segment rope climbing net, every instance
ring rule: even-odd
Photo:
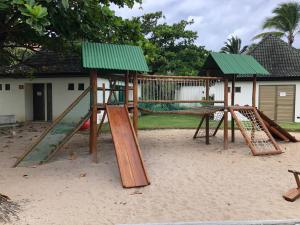
[[[248,144],[254,155],[273,154],[282,153],[279,147],[267,129],[263,121],[257,112],[255,108],[250,108],[244,107],[246,108],[240,108],[237,110],[233,111],[233,109],[231,113],[235,120]]]
[[[217,78],[211,79],[196,77],[185,77],[163,76],[141,76],[138,78],[139,88],[139,96],[138,94],[139,108],[142,110],[157,113],[178,111],[187,113],[202,114],[214,113],[216,110],[223,106],[223,98],[217,90],[216,86],[221,84],[221,80]]]

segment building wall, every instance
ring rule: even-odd
[[[294,121],[296,122],[300,122],[300,81],[257,81],[256,92],[256,103],[258,107],[259,101],[259,86],[262,85],[296,85],[295,102],[295,110]],[[238,104],[242,106],[245,105],[252,105],[252,82],[247,81],[249,82],[244,81],[244,82],[239,81],[234,85],[237,87],[241,87],[241,92],[235,94],[235,104]],[[214,94],[218,96],[223,99],[224,94],[223,93],[223,83],[220,83],[216,85],[215,89],[211,91],[211,94]],[[230,92],[228,97],[229,101],[229,106],[231,103],[231,94]],[[229,82],[229,86],[231,90],[231,82]]]
[[[32,84],[35,83],[45,83],[43,84],[52,83],[52,93],[53,115],[53,120],[59,116],[83,91],[78,90],[78,83],[84,83],[85,90],[89,85],[89,77],[65,77],[63,78],[46,78],[24,79],[16,79],[6,78],[0,79],[0,84],[2,84],[2,90],[0,90],[0,115],[15,115],[18,122],[32,120],[33,111],[32,94]],[[106,83],[106,87],[109,88],[109,81],[102,79],[98,79],[98,86],[101,86],[104,81]],[[74,83],[74,90],[68,90],[68,83]],[[98,102],[102,102],[102,92],[98,91]],[[10,84],[10,90],[8,91],[5,90],[5,84]],[[45,100],[47,97],[46,88],[45,90]],[[23,85],[23,89],[20,89],[19,85]],[[46,114],[44,118],[48,118]],[[47,110],[47,108],[45,111],[47,115]]]
[[[257,81],[256,94],[256,105],[259,106],[259,85],[296,85],[295,102],[295,109],[294,122],[300,122],[300,81]],[[241,92],[235,94],[235,103],[242,106],[247,105],[252,105],[252,82],[246,81],[242,82],[237,80],[235,86],[241,88]],[[202,86],[187,86],[181,88],[176,94],[176,100],[198,100],[202,99],[205,95],[205,88]],[[210,87],[210,96],[213,96],[215,100],[224,100],[224,86],[222,81],[214,86]],[[231,105],[231,93],[232,89],[231,86],[231,82],[229,82],[230,92],[228,95],[229,105]],[[189,104],[192,106],[194,104]],[[187,106],[187,104],[184,105]]]

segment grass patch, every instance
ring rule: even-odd
[[[139,117],[138,125],[139,129],[143,130],[154,129],[196,129],[200,121],[201,117],[202,116],[190,115],[182,115],[168,114],[170,115],[164,114],[151,114],[147,115],[143,115]],[[280,126],[289,131],[298,132],[300,132],[300,123],[279,123]],[[103,132],[108,132],[110,129],[108,123],[105,123],[103,127]],[[216,127],[218,123],[218,122],[214,121],[210,121],[210,127]],[[229,129],[230,127],[230,122],[229,124]],[[224,126],[221,126],[221,130],[222,128]],[[204,123],[202,126],[204,127]]]
[[[279,123],[280,126],[285,129],[292,132],[300,132],[300,123],[290,122],[283,122]]]

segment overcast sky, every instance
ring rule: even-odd
[[[120,9],[115,7],[116,14],[125,18],[129,18],[133,16],[139,16],[149,12],[162,11],[166,17],[166,22],[171,23],[177,22],[182,19],[186,20],[193,19],[195,23],[188,28],[198,32],[197,44],[206,46],[207,49],[217,51],[222,47],[227,38],[232,35],[236,35],[242,39],[242,45],[250,44],[254,41],[251,40],[254,36],[262,31],[261,27],[264,19],[272,14],[272,10],[280,3],[289,1],[285,0],[144,0],[142,5],[136,4],[133,9],[124,8]],[[294,42],[294,47],[300,48],[300,33]]]

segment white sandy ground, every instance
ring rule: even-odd
[[[230,150],[223,150],[222,137],[222,131],[216,137],[211,139],[212,145],[206,146],[203,139],[192,140],[193,130],[165,130],[139,131],[139,139],[147,170],[151,181],[151,185],[143,188],[133,189],[123,189],[121,185],[111,135],[106,133],[98,140],[99,164],[92,163],[88,151],[88,134],[77,134],[67,145],[50,163],[33,168],[10,168],[15,161],[15,157],[20,155],[28,144],[38,137],[45,125],[36,125],[18,128],[15,138],[0,137],[0,192],[7,195],[21,204],[22,210],[19,214],[20,220],[12,223],[26,225],[91,225],[123,223],[143,223],[189,221],[279,219],[300,219],[300,200],[293,203],[283,200],[282,194],[290,188],[295,186],[294,178],[286,171],[291,168],[300,170],[300,143],[283,143],[279,145],[286,150],[284,154],[274,156],[256,157],[252,156],[248,148],[237,131],[237,143],[230,145]],[[299,139],[300,134],[295,134]]]

